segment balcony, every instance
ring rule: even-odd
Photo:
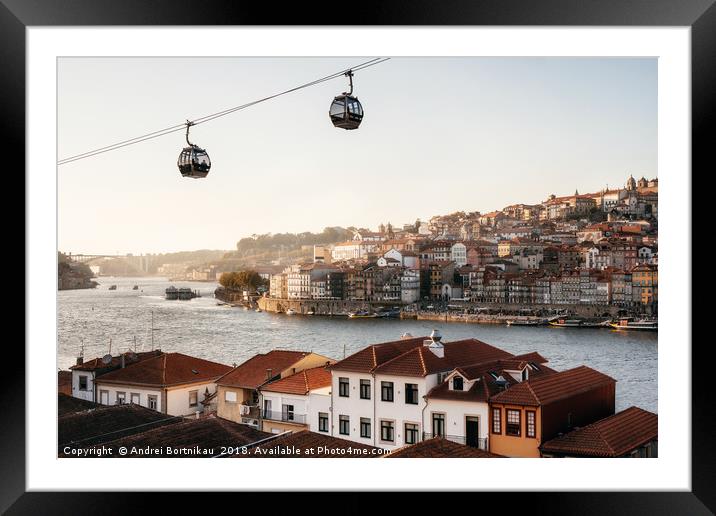
[[[462,436],[449,435],[445,435],[444,438],[450,441],[467,446],[466,437]],[[482,450],[488,451],[488,438],[477,438],[475,447]],[[423,440],[427,440],[433,438],[435,434],[423,432]]]
[[[295,412],[281,411],[271,411],[261,410],[261,418],[268,420],[299,424],[306,424],[306,414],[300,414]]]
[[[253,406],[242,404],[239,406],[240,411],[240,415],[245,418],[259,418],[260,410],[258,406]]]

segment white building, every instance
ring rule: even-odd
[[[434,331],[432,337],[406,338],[397,341],[371,345],[329,367],[332,374],[332,435],[338,437],[387,449],[391,449],[421,441],[424,433],[432,433],[432,427],[425,422],[430,409],[425,396],[457,367],[512,357],[509,353],[474,339],[443,343],[438,332]]]
[[[401,279],[401,302],[405,304],[417,303],[420,298],[420,271],[415,269],[407,269],[407,268],[402,271]]]
[[[99,398],[95,387],[95,379],[105,374],[120,368],[132,365],[142,360],[160,355],[161,351],[157,350],[155,351],[135,353],[130,351],[121,355],[115,356],[106,355],[104,358],[95,358],[88,361],[83,361],[81,357],[78,358],[78,363],[70,368],[72,372],[72,396],[78,398],[93,402],[97,402]]]
[[[216,391],[216,380],[231,370],[229,366],[178,353],[162,353],[154,357],[146,359],[127,367],[117,369],[95,379],[95,385],[99,403],[106,405],[133,403],[174,416],[192,415],[204,410],[203,402],[207,402]]]
[[[467,264],[467,249],[464,243],[459,242],[452,245],[451,249],[451,253],[450,260],[456,263],[457,267],[461,267]]]
[[[267,384],[259,388],[260,394],[262,431],[280,434],[288,430],[293,431],[308,429],[314,432],[330,434],[331,398],[331,373],[323,366],[303,370],[294,374]]]

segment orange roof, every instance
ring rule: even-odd
[[[598,457],[617,457],[622,456],[643,445],[658,438],[658,415],[633,406],[625,410],[546,442],[542,446],[542,450],[549,453]]]
[[[422,346],[423,341],[429,337],[418,337],[414,338],[404,339],[371,345],[361,350],[330,366],[328,370],[338,370],[358,372],[371,372],[375,367],[388,361],[415,347]]]
[[[109,364],[104,363],[101,357],[99,357],[85,361],[81,364],[71,366],[70,370],[89,371],[93,371],[103,369],[111,369],[121,366],[121,357],[124,356],[125,360],[125,366],[150,358],[158,356],[162,353],[160,350],[153,350],[153,351],[133,353],[134,352],[126,352],[121,355],[113,356]]]
[[[614,384],[616,380],[600,372],[586,366],[580,366],[569,370],[547,375],[542,375],[537,378],[522,382],[499,393],[489,400],[494,403],[514,404],[518,405],[535,406],[545,405],[558,400],[608,384]]]
[[[375,373],[403,376],[423,376],[451,370],[461,365],[474,364],[498,359],[512,357],[511,353],[492,346],[476,339],[466,339],[458,341],[443,343],[444,356],[440,358],[427,347],[422,345],[414,348],[375,368]]]
[[[310,391],[330,386],[332,380],[330,371],[324,366],[307,369],[270,383],[262,387],[261,392],[266,391],[302,395],[307,395]]]
[[[282,350],[273,350],[265,354],[258,354],[231,370],[217,381],[218,385],[244,388],[255,389],[267,382],[267,370],[271,370],[273,376],[277,375],[310,354],[311,352]]]
[[[201,381],[214,381],[231,369],[230,366],[178,353],[162,353],[161,355],[141,361],[131,366],[115,370],[97,378],[96,383],[109,383],[160,386],[176,385]]]

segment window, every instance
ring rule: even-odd
[[[520,436],[520,410],[506,409],[506,435],[515,436]]]
[[[437,374],[437,382],[438,384],[443,383],[448,373],[446,372],[442,372]]]
[[[131,393],[130,395],[130,399],[131,403],[139,405],[140,403],[140,394],[138,393]]]
[[[526,436],[532,438],[536,437],[536,411],[526,411]]]
[[[328,414],[319,412],[318,417],[318,428],[320,432],[328,432]]]
[[[526,368],[522,370],[522,381],[526,381],[528,378],[528,373],[527,368]]]
[[[405,437],[405,444],[414,444],[418,442],[418,435],[419,429],[417,424],[405,423],[404,427]]]
[[[342,397],[349,397],[349,379],[344,377],[340,377],[339,380],[339,396]]]
[[[383,381],[381,384],[381,401],[393,402],[393,382],[387,382]]]
[[[233,391],[226,391],[225,394],[225,401],[228,402],[236,402],[237,400],[237,393]]]
[[[339,433],[342,435],[349,435],[350,433],[349,422],[349,416],[341,415],[339,417]]]
[[[501,408],[493,408],[492,413],[492,433],[501,434]]]
[[[438,436],[445,437],[445,414],[439,413],[433,413],[432,418],[432,423],[433,437]]]
[[[405,384],[405,404],[418,404],[418,384]]]
[[[157,396],[155,395],[148,395],[147,397],[148,403],[147,407],[153,410],[157,410]]]
[[[121,404],[125,404],[126,400],[126,396],[125,392],[117,392],[116,395],[116,404],[121,405]]]
[[[189,405],[190,407],[194,407],[198,405],[198,390],[193,390],[195,391],[189,391]]]
[[[293,421],[294,419],[294,406],[291,404],[283,404],[282,407],[282,420],[285,421]]]
[[[83,375],[84,376],[79,376],[79,390],[84,391],[86,391],[88,387],[88,377]]]
[[[370,438],[371,436],[371,420],[368,418],[360,418],[360,436],[363,438]]]
[[[370,390],[370,380],[366,380],[362,379],[360,381],[360,398],[363,399],[371,399]]]
[[[463,389],[463,378],[460,376],[455,376],[453,379],[453,390],[460,391],[464,390]]]
[[[381,420],[381,441],[392,442],[394,441],[394,425],[393,421]]]

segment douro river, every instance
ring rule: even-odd
[[[106,354],[110,348],[113,354],[131,348],[138,351],[152,349],[152,333],[155,347],[170,352],[180,352],[227,364],[238,364],[256,354],[274,349],[286,349],[314,351],[336,359],[355,352],[369,344],[399,339],[403,332],[422,337],[438,327],[445,342],[467,338],[476,338],[516,354],[537,351],[549,360],[548,366],[562,370],[585,364],[617,379],[617,411],[633,405],[657,412],[657,332],[620,332],[608,329],[575,329],[544,327],[517,327],[389,319],[349,319],[345,317],[293,316],[218,306],[212,294],[217,284],[194,282],[170,282],[162,278],[123,278],[99,277],[97,289],[58,291],[58,368],[65,369],[74,364],[83,339],[86,359]],[[187,301],[168,301],[164,299],[164,290],[171,285],[199,290],[202,297]],[[117,285],[117,290],[108,290],[109,285]]]

